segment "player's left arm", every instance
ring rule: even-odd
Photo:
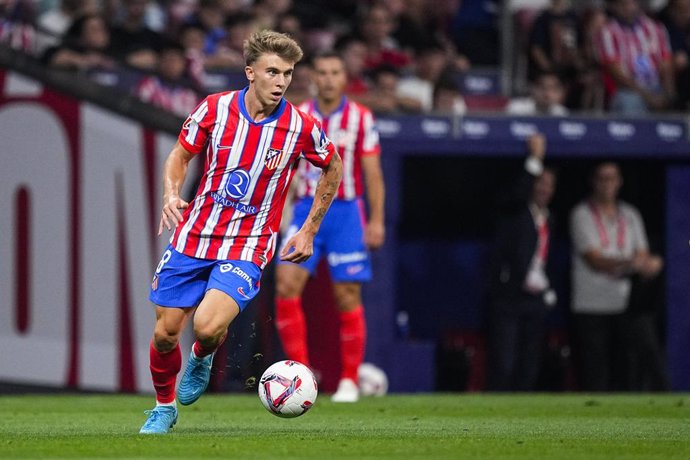
[[[297,263],[305,262],[313,253],[313,240],[320,227],[321,223],[337,193],[342,176],[342,160],[337,152],[333,152],[329,163],[322,168],[322,173],[317,185],[311,209],[303,225],[286,243],[280,254],[281,260]]]
[[[362,156],[362,170],[364,175],[369,212],[368,220],[365,228],[364,239],[367,246],[372,249],[376,249],[382,246],[385,240],[385,187],[381,165],[380,155],[376,154]]]

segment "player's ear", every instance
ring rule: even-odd
[[[246,66],[244,70],[245,70],[245,74],[247,78],[247,79],[251,84],[254,80],[254,69],[250,66]]]

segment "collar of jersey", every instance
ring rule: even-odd
[[[241,91],[240,96],[238,101],[239,109],[242,115],[252,124],[261,125],[273,122],[280,117],[285,109],[286,103],[285,98],[281,98],[281,100],[275,110],[266,118],[258,122],[254,121],[246,109],[244,99],[249,86],[247,86]]]
[[[346,103],[346,96],[342,96],[339,106],[333,111],[330,113],[325,115],[321,113],[318,107],[318,101],[314,98],[313,103],[314,110],[322,119],[326,119],[330,117],[334,114],[342,111],[343,110]]]

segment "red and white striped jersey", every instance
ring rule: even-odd
[[[204,99],[184,123],[178,139],[183,148],[194,154],[206,151],[204,170],[196,196],[183,214],[184,219],[174,232],[171,243],[177,251],[196,258],[223,260],[244,260],[253,262],[264,269],[274,254],[284,202],[299,159],[303,158],[318,167],[325,167],[336,150],[315,119],[301,112],[284,99],[271,116],[259,122],[252,121],[244,105],[245,90],[213,94]]]
[[[353,200],[362,196],[364,187],[363,183],[361,161],[364,155],[380,155],[379,135],[374,125],[374,118],[370,110],[362,105],[343,97],[342,101],[337,110],[327,116],[322,115],[318,110],[316,101],[312,100],[304,103],[300,106],[301,110],[311,115],[322,123],[323,129],[328,137],[335,145],[343,161],[343,175],[336,199],[347,200]],[[300,198],[307,196],[313,197],[321,171],[310,164],[303,162],[299,165],[297,195]]]
[[[610,19],[601,29],[595,41],[596,52],[600,61],[603,65],[618,64],[622,67],[624,73],[647,89],[656,89],[660,86],[659,70],[661,63],[671,59],[671,49],[667,31],[663,25],[642,14],[633,24],[625,24],[614,18]],[[615,84],[612,76],[605,73],[605,83],[608,88],[614,88]]]

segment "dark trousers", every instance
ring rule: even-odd
[[[492,391],[531,391],[535,390],[542,362],[547,309],[541,297],[522,295],[519,299],[511,300],[503,299],[494,301],[490,307],[489,317],[488,346],[489,356],[487,390]]]
[[[574,321],[577,349],[575,350],[576,360],[578,364],[578,379],[582,390],[593,392],[618,391],[626,390],[626,367],[627,345],[628,341],[626,337],[627,329],[625,314],[574,314]]]

